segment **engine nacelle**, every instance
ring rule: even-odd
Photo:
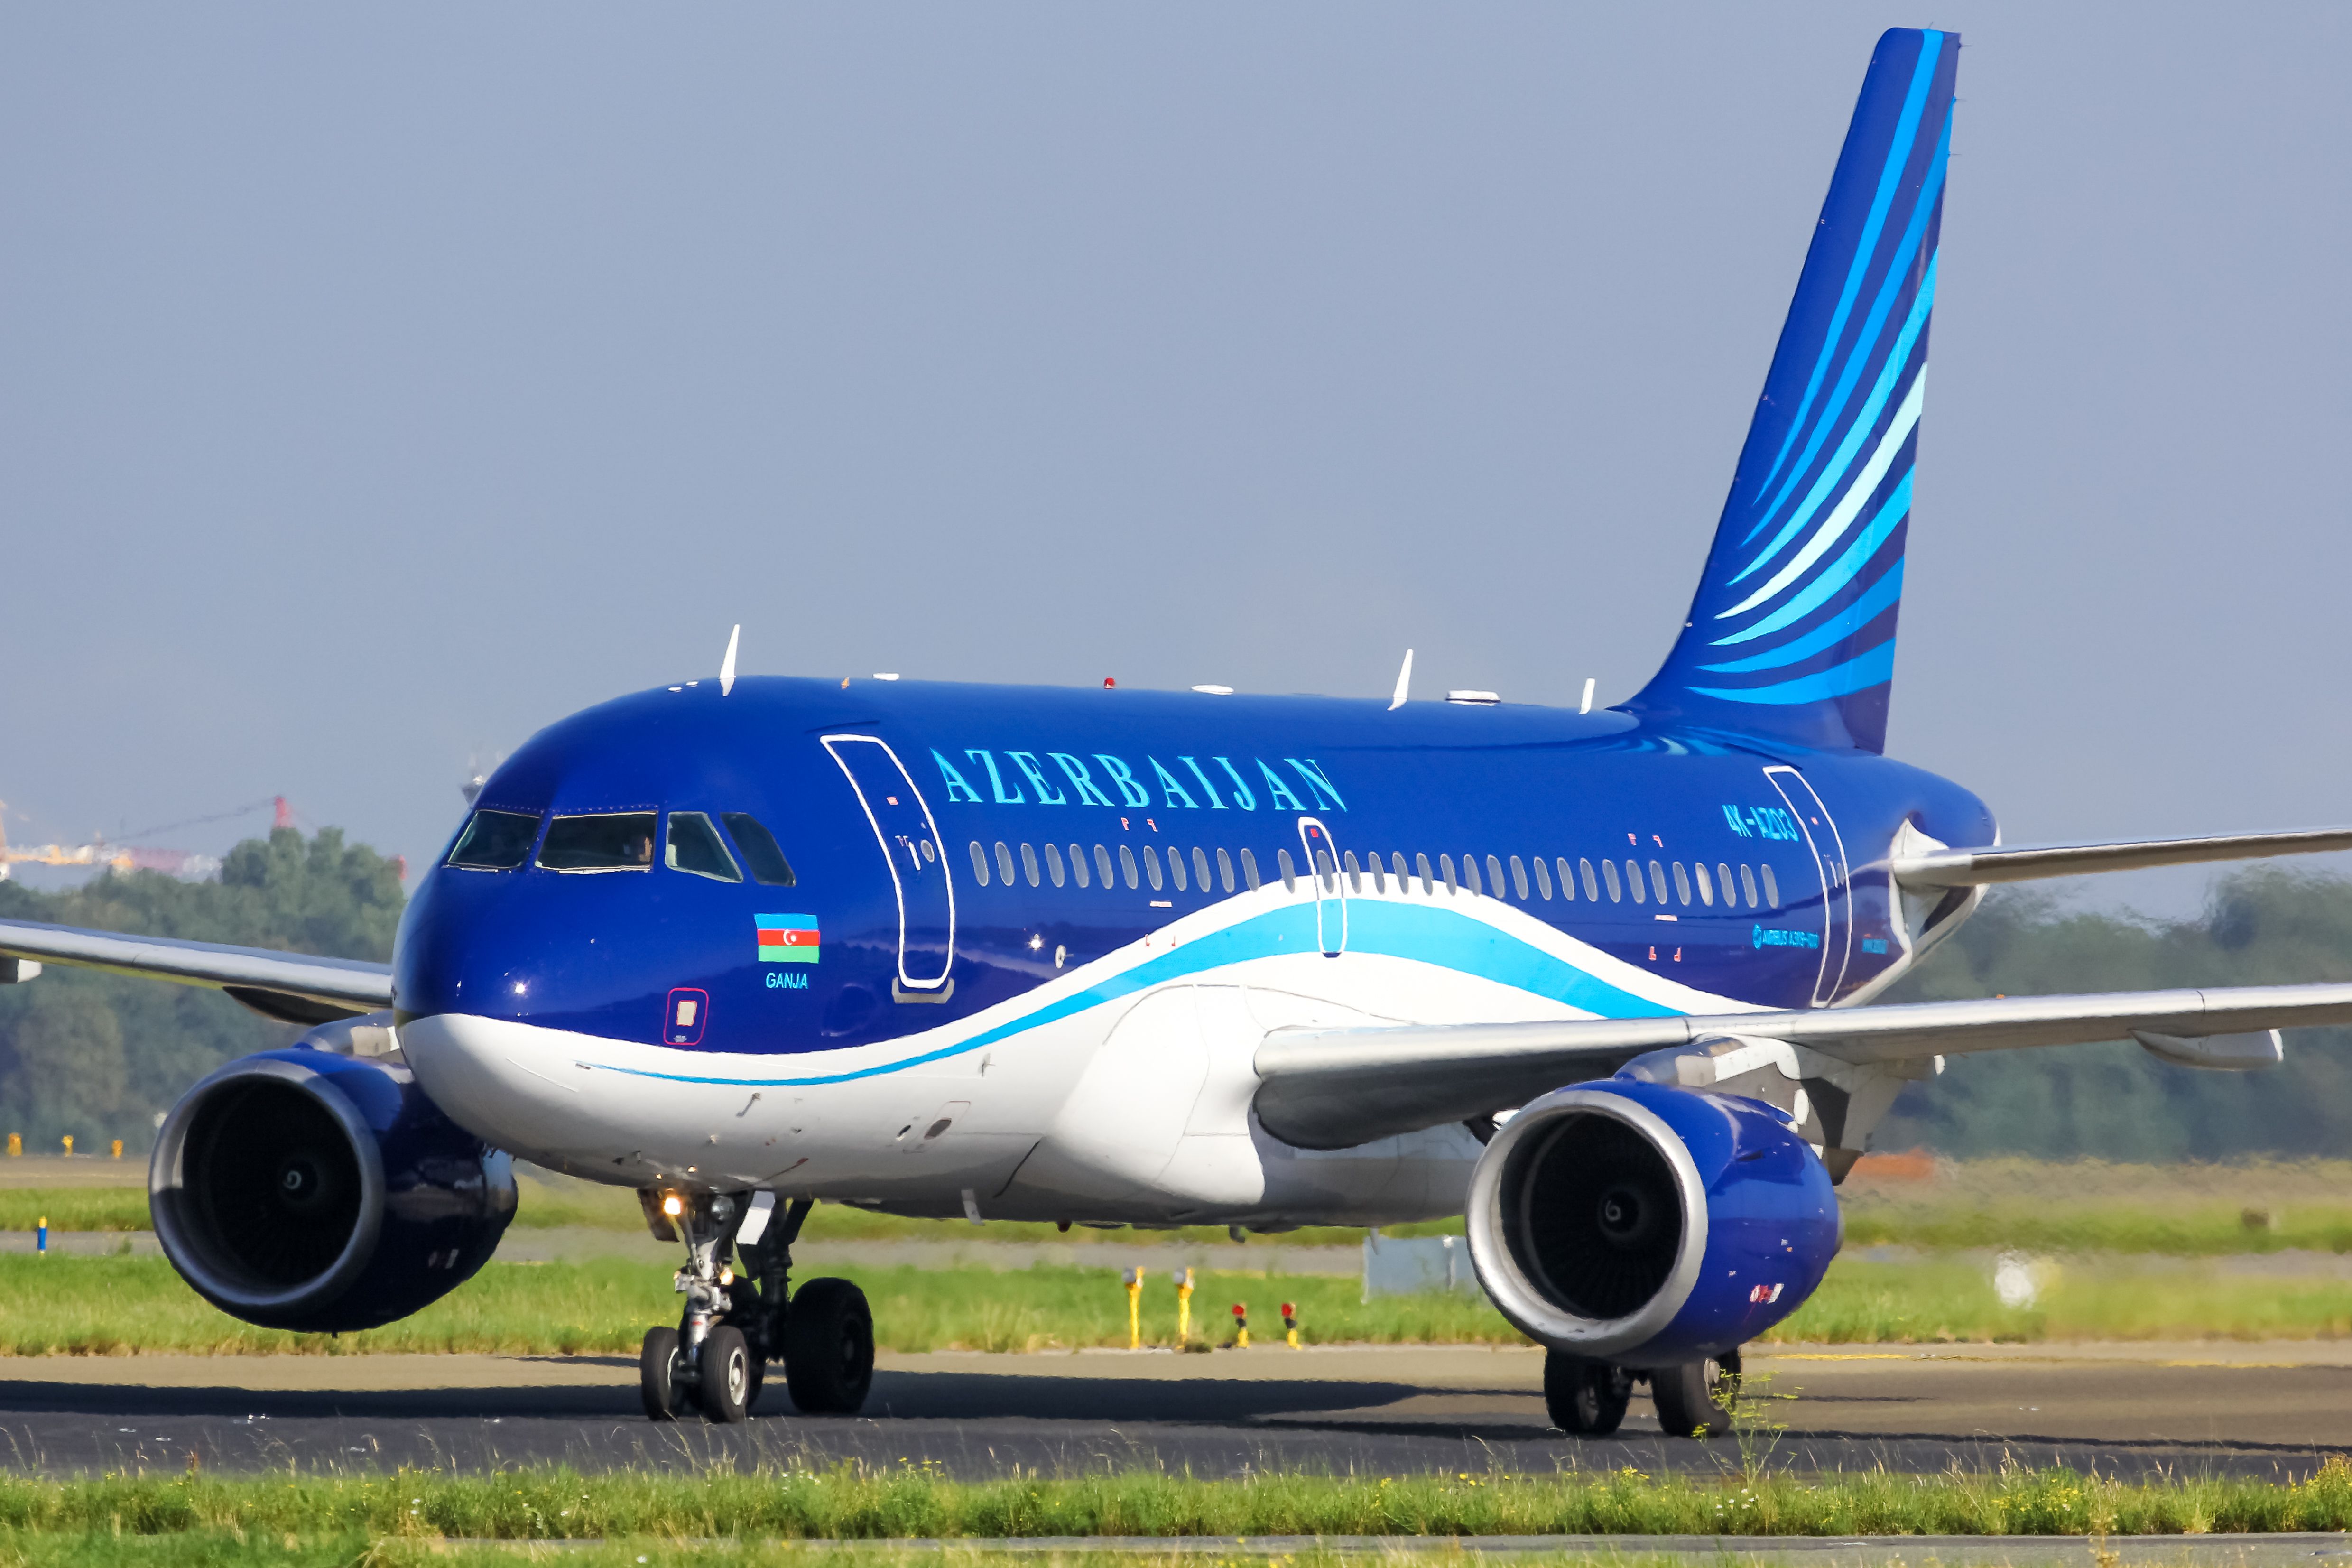
[[[1664,1366],[1734,1348],[1787,1316],[1817,1288],[1842,1240],[1842,1219],[1827,1169],[1780,1113],[1759,1100],[1619,1079],[1556,1089],[1524,1107],[1495,1134],[1472,1174],[1467,1210],[1468,1244],[1482,1284],[1507,1319],[1545,1345],[1633,1366]]]
[[[158,1237],[170,1261],[198,1292],[233,1316],[264,1326],[302,1331],[348,1331],[374,1327],[412,1313],[470,1278],[491,1255],[516,1209],[511,1158],[461,1130],[427,1100],[404,1065],[298,1047],[249,1056],[226,1065],[194,1087],[165,1117],[151,1164],[151,1205]]]

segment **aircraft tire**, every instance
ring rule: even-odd
[[[1669,1436],[1706,1437],[1728,1434],[1732,1426],[1731,1410],[1737,1399],[1740,1372],[1739,1352],[1736,1348],[1715,1356],[1653,1370],[1650,1374],[1651,1391],[1662,1428]]]
[[[752,1358],[741,1330],[723,1325],[709,1330],[698,1352],[698,1402],[707,1419],[717,1424],[739,1424],[747,1418],[752,1386]]]
[[[1553,1425],[1570,1435],[1601,1437],[1616,1431],[1627,1411],[1633,1378],[1627,1370],[1606,1362],[1552,1348],[1548,1351],[1545,1366],[1545,1394],[1547,1409]]]
[[[792,1297],[782,1337],[785,1378],[792,1402],[803,1414],[847,1415],[861,1409],[870,1389],[875,1357],[871,1313],[862,1291],[849,1280],[828,1278],[809,1280]]]
[[[646,1415],[655,1422],[673,1422],[686,1403],[687,1389],[680,1376],[680,1335],[675,1328],[657,1327],[647,1330],[641,1349],[641,1395]]]

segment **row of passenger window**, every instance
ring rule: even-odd
[[[1781,900],[1771,866],[1716,864],[1650,861],[1603,861],[1532,858],[1532,886],[1528,860],[1486,856],[1483,886],[1478,858],[1465,853],[1458,868],[1452,855],[1416,854],[1412,870],[1400,851],[1385,866],[1380,854],[1345,852],[1335,868],[1327,850],[1318,849],[1316,873],[1329,885],[1343,875],[1350,892],[1387,892],[1391,877],[1399,892],[1411,892],[1416,879],[1423,894],[1492,891],[1493,896],[1544,900],[1576,901],[1580,884],[1585,900],[1668,905],[1670,877],[1673,901],[1683,907],[1778,908]],[[977,884],[1065,885],[1139,888],[1213,890],[1210,850],[1196,846],[1187,852],[1167,848],[1164,870],[1158,846],[1118,846],[1115,874],[1113,853],[1106,845],[1068,845],[1066,863],[1061,846],[1020,844],[1016,849],[1003,840],[989,847],[973,839],[968,848]],[[1225,848],[1214,849],[1215,887],[1229,894],[1236,889],[1235,860]],[[1251,849],[1239,851],[1240,881],[1254,891],[1262,884],[1257,862]],[[1299,872],[1289,849],[1276,850],[1276,870],[1286,890],[1294,890]]]
[[[664,867],[724,882],[741,883],[747,866],[755,883],[793,887],[796,876],[772,834],[750,813],[724,812],[716,815],[727,831],[723,835],[709,813],[680,811],[667,812],[667,833],[657,835],[661,815],[651,811],[557,816],[548,821],[543,841],[538,815],[481,808],[469,818],[447,857],[446,865],[464,869],[502,871],[522,867],[537,842],[539,868],[566,873],[652,870],[659,836]]]

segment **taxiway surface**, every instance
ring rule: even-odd
[[[428,1356],[0,1358],[0,1467],[58,1472],[186,1466],[219,1468],[510,1465],[563,1460],[590,1469],[640,1464],[926,1462],[972,1479],[1022,1467],[1055,1472],[1149,1465],[1217,1476],[1271,1467],[1381,1472],[1714,1468],[1737,1459],[1729,1446],[1664,1439],[1641,1394],[1620,1436],[1580,1442],[1549,1430],[1540,1393],[1541,1354],[1529,1350],[1454,1347],[1286,1349],[1278,1345],[1205,1355],[1141,1353],[884,1355],[866,1415],[854,1418],[802,1418],[774,1384],[748,1426],[651,1425],[638,1413],[635,1358]],[[1778,1464],[1810,1470],[2063,1461],[2132,1474],[2164,1468],[2293,1478],[2352,1447],[2352,1344],[2267,1342],[2239,1345],[1786,1347],[1748,1358],[1767,1392]]]

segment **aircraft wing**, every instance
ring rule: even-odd
[[[2176,839],[2000,847],[1973,849],[1947,848],[1914,856],[1897,856],[1888,867],[1896,882],[1909,889],[1953,888],[2215,861],[2352,849],[2352,828],[2321,828],[2292,831]]]
[[[1979,999],[1812,1010],[1643,1018],[1276,1032],[1260,1044],[1254,1064],[1262,1081],[1254,1103],[1261,1121],[1273,1135],[1302,1147],[1330,1148],[1488,1114],[1578,1079],[1605,1076],[1643,1054],[1730,1035],[1784,1040],[1853,1065],[1895,1063],[1939,1056],[2134,1038],[2153,1053],[2178,1065],[2243,1070],[2280,1060],[2276,1029],[2352,1023],[2352,984],[2297,985]]]
[[[394,998],[390,965],[275,951],[124,934],[28,921],[0,921],[0,960],[74,965],[135,976],[217,988],[256,1011],[285,1022],[310,1024],[389,1008]]]

